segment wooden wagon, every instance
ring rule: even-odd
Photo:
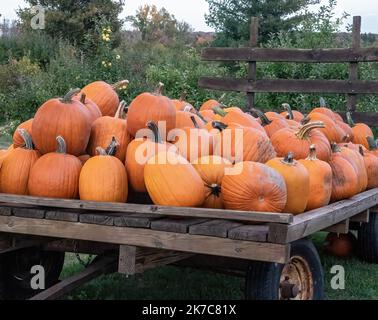
[[[124,204],[41,198],[0,194],[0,297],[11,298],[29,297],[33,295],[32,299],[55,299],[88,281],[104,273],[115,272],[131,275],[162,265],[189,266],[238,275],[246,278],[245,297],[253,299],[322,299],[324,295],[323,269],[317,251],[308,236],[322,230],[346,234],[350,229],[358,231],[359,255],[363,260],[378,263],[378,188],[357,195],[352,198],[295,216],[285,213],[246,212],[197,208],[162,207],[154,205],[146,195],[130,194],[129,202]],[[348,110],[355,111],[356,93],[378,93],[378,81],[358,81],[358,62],[378,60],[378,48],[359,48],[360,18],[354,18],[353,49],[313,50],[287,50],[243,48],[237,49],[210,48],[203,52],[203,59],[219,61],[240,60],[249,62],[250,70],[248,80],[222,79],[201,79],[199,84],[205,87],[248,92],[249,104],[253,106],[254,92],[284,92],[288,91],[348,93]],[[255,80],[256,61],[343,62],[350,63],[350,81],[292,80]],[[96,254],[96,259],[83,271],[63,281],[58,281],[63,265],[65,252]],[[45,270],[47,289],[36,294],[30,287],[32,265],[43,265]],[[372,126],[378,124],[376,114],[355,114]],[[257,30],[257,21],[253,19],[251,45],[256,46]]]

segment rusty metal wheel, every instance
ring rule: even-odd
[[[318,253],[312,242],[306,239],[302,239],[291,243],[291,256],[289,261],[285,265],[281,264],[255,261],[251,263],[248,269],[246,280],[246,289],[245,294],[247,299],[260,300],[320,300],[324,298],[324,287],[323,270]]]

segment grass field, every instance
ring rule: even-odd
[[[178,268],[169,266],[158,268],[136,276],[128,277],[118,274],[103,276],[72,292],[66,299],[160,299],[164,300],[187,299],[243,299],[244,279],[196,270],[189,268]],[[326,285],[326,295],[328,299],[378,299],[378,265],[366,264],[354,258],[347,260],[343,260],[325,255],[321,247],[326,233],[317,233],[313,239],[320,253],[324,268]],[[331,290],[330,282],[332,275],[329,271],[333,265],[341,265],[345,267],[346,283],[345,290]],[[77,261],[74,255],[68,254],[66,258],[66,263],[62,277],[66,277],[84,268]]]

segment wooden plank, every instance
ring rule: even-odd
[[[135,246],[124,245],[120,245],[119,250],[118,272],[122,274],[131,275],[135,274],[136,257],[136,253],[137,249]]]
[[[57,211],[47,211],[45,215],[45,217],[46,219],[62,221],[78,222],[79,220],[79,215],[81,214],[74,212],[61,211],[55,210]]]
[[[246,61],[269,62],[288,62],[311,63],[320,63],[365,62],[373,62],[378,61],[378,47],[372,47],[370,48],[361,48],[357,49],[347,48],[325,49],[289,49],[267,48],[206,48],[202,50],[202,60],[209,61]]]
[[[114,218],[115,217],[104,214],[81,214],[79,217],[79,221],[82,223],[96,224],[101,225],[113,226],[114,224]]]
[[[269,226],[269,230],[268,241],[274,243],[288,243],[300,239],[338,223],[374,206],[376,206],[378,202],[378,188],[377,188],[361,193],[349,199],[340,201],[324,207],[295,216],[293,223],[289,225],[271,224]]]
[[[268,237],[268,234],[269,226],[265,225],[244,225],[230,230],[228,236],[231,239],[240,240],[253,241],[262,242],[266,242]]]
[[[160,217],[155,215],[149,214],[131,214],[127,215],[124,215],[116,217],[114,217],[114,225],[120,227],[126,227],[145,228],[150,228],[151,222],[151,221],[162,218]]]
[[[114,244],[104,243],[89,241],[69,239],[62,239],[60,240],[55,240],[47,243],[43,245],[43,250],[48,251],[70,252],[96,255],[100,255],[110,251],[114,251],[118,250],[118,246]]]
[[[114,272],[116,269],[117,263],[115,258],[111,257],[106,257],[91,265],[81,272],[76,274],[71,277],[64,280],[49,288],[34,296],[29,300],[53,300],[58,298],[64,295],[81,286],[85,283],[90,281],[95,278],[109,272]]]
[[[209,89],[227,91],[250,92],[270,92],[285,93],[289,92],[294,93],[337,93],[342,94],[346,93],[361,94],[378,94],[378,81],[371,81],[359,80],[355,81],[339,80],[308,80],[278,79],[250,81],[246,79],[224,78],[218,78],[204,77],[199,79],[199,86]]]
[[[256,17],[252,17],[251,19],[250,32],[250,47],[253,48],[258,46],[259,21],[260,20]],[[250,61],[248,65],[248,79],[252,81],[256,81],[257,66],[256,61]],[[255,102],[255,93],[250,91],[247,95],[247,105],[249,110],[253,109],[254,108]]]
[[[7,216],[13,215],[12,214],[12,212],[11,207],[0,207],[0,215]]]
[[[167,216],[190,217],[203,218],[222,219],[226,219],[238,221],[255,221],[266,222],[289,223],[293,221],[293,215],[286,213],[271,213],[257,212],[237,211],[217,209],[196,208],[182,207],[168,207],[153,205],[146,205],[126,203],[112,203],[74,200],[20,196],[5,194],[0,194],[0,202],[4,202],[8,204],[29,205],[53,208],[60,208],[86,210],[103,211],[115,213],[138,213],[153,214],[157,216]]]
[[[350,219],[351,223],[352,222],[369,223],[370,214],[370,210],[369,209],[364,211],[363,212],[352,217]]]
[[[198,224],[193,225],[189,227],[189,233],[192,234],[212,236],[226,238],[230,229],[242,226],[242,224],[238,222],[223,220],[212,220]]]
[[[204,236],[176,233],[170,233],[148,229],[134,228],[122,228],[100,225],[38,219],[23,218],[11,216],[0,216],[0,232],[7,232],[19,234],[46,236],[50,237],[72,239],[94,241],[108,243],[130,245],[163,249],[193,253],[231,257],[243,259],[283,263],[288,262],[290,251],[290,245],[283,244],[262,243]]]
[[[12,214],[19,217],[31,218],[42,219],[45,217],[45,210],[30,208],[13,208],[12,210]]]
[[[352,116],[354,121],[357,123],[359,123],[361,122],[374,127],[378,127],[378,113],[376,112],[353,112]],[[346,113],[344,112],[338,112],[343,118],[346,122]]]
[[[347,234],[349,231],[349,219],[347,219],[343,221],[327,228],[322,231],[329,232],[338,233]]]
[[[186,233],[189,231],[189,227],[193,225],[194,225],[207,221],[206,219],[191,218],[183,219],[172,219],[169,218],[165,219],[161,219],[154,221],[151,222],[151,226],[150,226],[152,230],[156,230],[169,232],[182,233]]]

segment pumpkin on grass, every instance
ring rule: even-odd
[[[310,148],[309,155],[306,159],[302,159],[298,161],[300,163],[306,168],[309,174],[310,191],[308,200],[306,210],[307,211],[319,208],[328,205],[330,201],[332,190],[332,170],[329,164],[326,162],[318,159],[316,155],[316,146],[311,144]]]
[[[107,149],[107,151],[100,147],[97,148],[98,155],[88,160],[84,165],[80,173],[79,186],[80,200],[107,202],[119,202],[123,203],[127,201],[128,191],[128,183],[126,170],[122,162],[115,156],[118,144],[113,136],[112,142]]]
[[[310,178],[309,173],[306,168],[299,162],[295,160],[292,152],[290,152],[283,158],[276,158],[271,160],[266,163],[266,165],[274,169],[282,175],[285,181],[287,190],[287,201],[284,210],[286,212],[294,214],[299,214],[304,212],[307,206],[308,201],[310,193]]]
[[[368,152],[370,151],[365,151],[362,145],[360,145],[359,150],[359,151],[363,158],[365,167],[367,173],[367,177],[368,181],[366,189],[370,189],[378,187],[378,157],[372,153]]]
[[[175,146],[162,140],[157,124],[153,121],[147,122],[147,127],[150,129],[148,138],[137,138],[130,142],[127,148],[125,166],[126,164],[127,173],[130,185],[133,190],[137,192],[147,192],[144,179],[144,169],[145,165],[149,159],[156,154],[163,151],[170,150],[173,152],[178,152]]]
[[[293,120],[297,122],[301,122],[303,120],[304,116],[301,112],[294,110],[293,111],[291,107],[288,103],[284,103],[283,105],[282,103],[282,108],[286,111],[282,112],[281,113],[281,114],[284,118],[289,120]]]
[[[274,133],[284,128],[289,128],[289,124],[283,119],[277,118],[273,118],[271,121],[264,113],[257,109],[252,109],[252,113],[255,113],[258,117],[260,121],[260,122],[268,136],[268,137],[272,137]]]
[[[324,128],[324,124],[321,122],[309,122],[298,129],[292,128],[285,128],[278,131],[271,137],[271,141],[279,157],[285,157],[291,150],[294,154],[296,160],[308,158],[309,153],[309,149],[312,144],[315,144],[317,149],[317,156],[320,160],[329,161],[331,154],[331,148],[328,140],[324,134],[317,129]]]
[[[24,138],[21,134],[19,129],[23,129],[26,130],[29,135],[32,136],[32,127],[33,119],[30,119],[20,124],[15,131],[13,135],[13,144],[14,148],[16,148],[24,146],[25,142]]]
[[[89,113],[86,107],[79,101],[72,99],[81,89],[74,89],[67,93],[63,99],[50,99],[41,106],[36,113],[32,125],[32,129],[33,141],[37,150],[44,154],[54,152],[56,147],[56,137],[60,135],[65,137],[67,149],[67,153],[77,156],[85,154],[86,149],[89,139],[91,128]]]
[[[20,135],[24,140],[23,147],[16,148],[6,157],[2,163],[0,173],[0,192],[5,193],[23,195],[28,195],[28,181],[31,169],[36,161],[40,157],[40,153],[34,149],[33,143],[30,134],[24,129],[18,129]]]
[[[136,137],[139,130],[146,128],[146,123],[153,121],[158,124],[162,138],[165,140],[170,131],[175,128],[176,120],[176,110],[171,100],[161,94],[164,86],[161,82],[158,87],[154,93],[143,93],[137,96],[130,104],[128,114],[128,130],[132,137]]]
[[[56,138],[58,145],[57,151],[52,153],[48,153],[42,156],[36,161],[31,170],[28,183],[29,194],[33,196],[53,198],[72,199],[79,199],[79,178],[82,167],[81,161],[76,157],[66,153],[66,144],[64,139],[60,135]]]
[[[264,164],[247,161],[235,164],[233,169],[235,174],[225,175],[222,180],[221,193],[223,197],[223,201],[226,209],[246,211],[269,212],[282,212],[285,208],[287,196],[287,191],[284,179],[278,172]]]
[[[232,168],[232,164],[227,160],[221,157],[217,156],[206,156],[198,159],[193,165],[196,170],[199,174],[203,181],[205,188],[205,200],[202,206],[206,208],[212,208],[223,209],[224,207],[223,199],[221,191],[222,182],[224,175],[228,172],[225,170]]]
[[[123,162],[125,160],[127,147],[131,139],[127,129],[128,122],[121,116],[126,105],[126,104],[123,100],[119,106],[115,116],[114,117],[106,116],[101,117],[95,120],[92,125],[91,129],[91,133],[87,149],[87,153],[91,156],[96,156],[96,147],[101,147],[105,149],[108,146],[112,139],[112,137],[115,137],[119,144],[119,146],[115,155],[118,158]]]
[[[87,109],[89,113],[90,122],[92,123],[97,119],[103,116],[99,108],[93,101],[86,97],[86,94],[83,92],[79,95],[73,98],[79,100]]]
[[[374,137],[374,135],[370,127],[363,123],[359,123],[355,124],[353,120],[350,112],[347,112],[347,119],[348,123],[352,129],[353,133],[353,143],[358,144],[362,144],[364,147],[369,148],[367,137]]]
[[[326,238],[324,243],[325,251],[329,254],[341,258],[346,258],[352,255],[356,245],[357,241],[356,237],[350,232],[346,234],[329,233]]]
[[[116,90],[122,88],[126,88],[129,83],[129,80],[123,80],[111,85],[103,81],[96,81],[91,83],[87,85],[81,90],[86,96],[88,98],[96,104],[101,112],[102,116],[114,116],[118,106],[120,102]]]
[[[144,169],[144,178],[146,187],[151,198],[155,204],[169,206],[192,207],[198,207],[202,205],[205,199],[205,188],[201,177],[191,164],[183,157],[177,153],[164,151],[155,155],[148,160]]]

